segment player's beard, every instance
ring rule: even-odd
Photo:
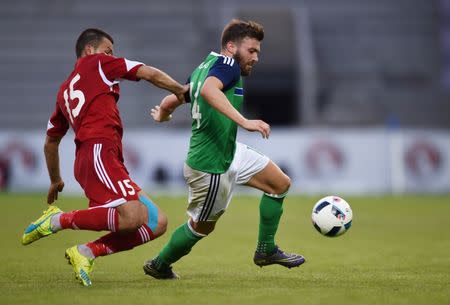
[[[249,76],[252,70],[253,65],[250,65],[250,68],[247,67],[247,63],[245,62],[244,61],[242,57],[239,52],[238,50],[234,56],[233,56],[235,60],[239,63],[241,72],[241,76]]]

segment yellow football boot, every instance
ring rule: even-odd
[[[51,205],[44,211],[42,216],[35,221],[30,224],[26,229],[22,237],[22,244],[27,245],[41,238],[45,237],[54,233],[51,229],[51,217],[62,212],[58,207]]]
[[[72,265],[74,270],[76,279],[80,281],[82,285],[87,286],[91,286],[92,284],[89,274],[91,273],[94,263],[94,259],[91,259],[81,254],[78,250],[77,246],[74,246],[66,250],[65,256],[68,261],[68,263]]]

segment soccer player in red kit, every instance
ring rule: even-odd
[[[51,183],[49,188],[47,201],[50,206],[41,217],[27,227],[22,238],[22,243],[26,245],[44,237],[65,229],[101,231],[106,229],[110,233],[94,241],[72,247],[66,250],[65,255],[75,272],[76,278],[85,286],[91,285],[90,273],[96,257],[131,249],[158,237],[166,231],[167,217],[150,199],[131,178],[123,163],[122,148],[122,139],[123,129],[117,105],[120,90],[119,83],[122,79],[137,81],[143,79],[158,87],[165,89],[175,94],[180,101],[184,101],[184,93],[188,90],[188,86],[179,84],[164,72],[139,62],[113,56],[113,40],[110,35],[100,29],[87,29],[81,33],[76,44],[77,60],[73,71],[62,84],[57,95],[56,107],[48,123],[44,152]],[[62,138],[71,126],[75,132],[76,154],[74,169],[75,177],[83,189],[89,201],[89,209],[64,212],[52,204],[63,189],[64,183],[60,175],[58,147]]]

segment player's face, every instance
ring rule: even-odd
[[[258,57],[260,52],[260,41],[254,38],[245,37],[237,46],[237,49],[234,57],[239,63],[241,70],[241,75],[246,76],[250,75],[253,67],[258,61]]]
[[[101,53],[108,55],[113,55],[114,48],[112,43],[109,39],[105,38],[103,38],[97,47],[92,46],[94,45],[88,44],[85,46],[84,55],[102,54]]]
[[[113,52],[114,50],[112,42],[109,39],[105,38],[104,37],[98,46],[98,47],[94,49],[94,54],[99,54],[103,53],[107,55],[113,55]]]

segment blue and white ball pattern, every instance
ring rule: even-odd
[[[335,237],[343,234],[351,227],[353,215],[350,205],[343,199],[337,196],[326,196],[318,201],[314,206],[312,212],[312,222],[317,231],[323,235],[331,237]]]

